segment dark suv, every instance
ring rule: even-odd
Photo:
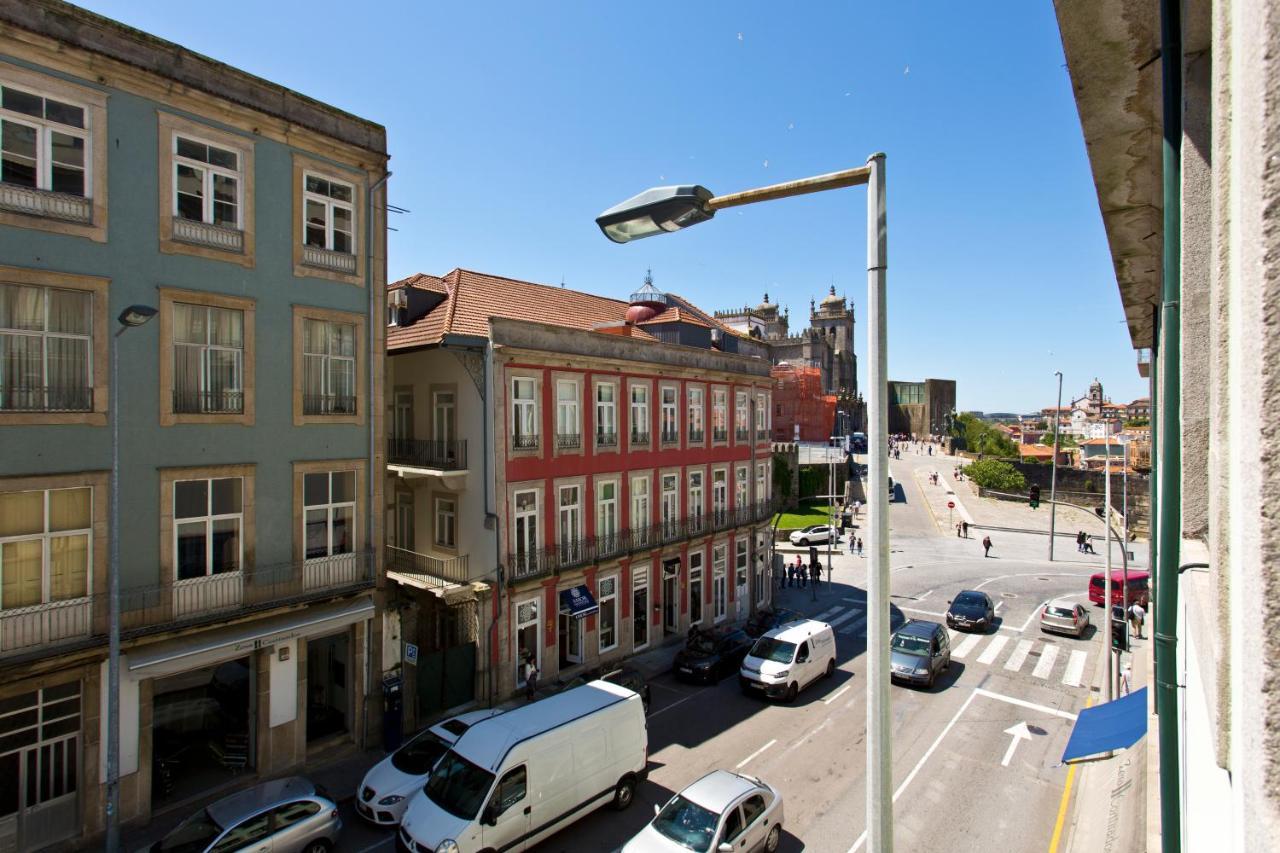
[[[932,688],[939,673],[950,668],[949,634],[940,623],[924,620],[911,620],[894,632],[891,638],[891,680],[921,685]]]
[[[974,630],[984,632],[994,627],[995,619],[994,602],[986,592],[965,590],[959,593],[951,602],[946,614],[946,626],[962,630]]]
[[[594,680],[604,680],[631,690],[640,695],[645,712],[648,713],[650,705],[650,689],[642,675],[633,669],[623,667],[609,670],[595,669],[584,672],[564,682],[553,682],[537,692],[544,697],[587,684]]]

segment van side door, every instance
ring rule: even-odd
[[[499,780],[481,814],[483,847],[516,851],[524,850],[529,830],[531,809],[528,786],[527,765],[522,764],[506,771]]]
[[[795,665],[798,672],[795,680],[802,688],[812,680],[812,672],[814,665],[812,648],[809,641],[803,641],[796,652]]]

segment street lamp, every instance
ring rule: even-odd
[[[892,754],[890,736],[888,473],[887,419],[886,272],[887,230],[884,153],[873,154],[864,166],[722,196],[696,185],[652,188],[603,212],[595,221],[608,239],[621,243],[681,229],[711,219],[719,209],[857,185],[867,185],[868,310],[872,318],[869,328],[869,374],[870,388],[868,435],[868,498],[870,554],[868,585],[868,659],[867,840],[870,853],[889,853],[892,849]]]
[[[131,328],[144,325],[158,313],[156,309],[146,305],[136,304],[125,308],[118,317],[120,327],[111,340],[110,358],[111,374],[108,405],[112,428],[112,454],[109,501],[110,505],[109,560],[108,574],[109,636],[106,781],[107,785],[106,819],[107,827],[107,850],[111,853],[119,851],[119,743],[120,727],[119,694],[120,621],[119,544],[119,395],[118,338]]]
[[[1053,434],[1054,438],[1052,463],[1050,509],[1049,554],[1048,558],[1050,562],[1053,560],[1056,513],[1056,473],[1058,461],[1059,447],[1060,440],[1059,435],[1061,424],[1060,420],[1063,374],[1060,370],[1054,373],[1058,378],[1058,400],[1053,419]]]

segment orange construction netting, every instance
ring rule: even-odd
[[[771,375],[774,381],[773,397],[774,407],[772,424],[774,441],[787,442],[795,440],[795,426],[799,424],[799,438],[803,441],[826,441],[833,433],[837,397],[823,393],[821,373],[818,368],[793,366],[783,363],[772,368]]]

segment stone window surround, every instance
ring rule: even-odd
[[[694,410],[693,403],[695,390],[701,392],[702,400],[700,408],[701,409],[702,439],[695,441],[686,434],[686,447],[704,447],[709,445],[710,441],[709,431],[710,427],[709,423],[708,390],[707,386],[701,383],[687,383],[685,386],[683,414],[681,421],[681,430],[687,433],[692,429],[691,415]]]
[[[718,447],[728,446],[732,442],[733,418],[733,396],[729,386],[721,384],[712,384],[709,389],[708,411],[709,415],[707,419],[706,428],[708,435],[708,442],[711,446]],[[719,440],[714,438],[715,402],[717,393],[723,395],[724,399],[725,425],[725,439]]]
[[[652,380],[628,378],[625,383],[626,391],[625,405],[626,411],[626,438],[629,448],[634,449],[638,447],[646,449],[654,448],[654,443],[661,437],[654,434],[655,407],[654,384]],[[631,432],[637,429],[637,424],[632,421],[631,392],[632,387],[643,387],[647,389],[646,398],[647,421],[643,426],[650,442],[646,445],[636,445],[631,443]],[[619,430],[622,431],[623,420],[619,417]],[[619,412],[621,416],[621,402]]]
[[[583,389],[585,377],[584,373],[552,370],[550,378],[550,383],[552,390],[551,406],[552,434],[546,437],[552,458],[563,456],[584,456],[587,437],[585,428],[586,418]],[[572,382],[576,388],[577,410],[577,425],[580,445],[576,448],[567,448],[563,449],[558,446],[559,426],[559,404],[558,391],[560,382]],[[540,400],[540,386],[535,385],[535,398]]]
[[[614,492],[615,514],[615,535],[620,534],[625,528],[623,523],[624,515],[624,501],[629,499],[629,494],[624,495],[623,484],[626,476],[622,471],[591,475],[592,493],[591,509],[592,515],[592,536],[601,536],[598,526],[598,515],[600,507],[600,488],[602,484],[613,484],[615,488]]]
[[[90,182],[89,195],[92,206],[92,221],[87,224],[0,210],[0,225],[34,229],[53,233],[84,237],[99,243],[107,243],[108,213],[108,156],[107,93],[74,83],[61,78],[25,69],[0,61],[0,82],[10,82],[15,86],[57,99],[64,98],[85,108],[87,116],[89,149],[86,153],[86,164]]]
[[[685,512],[691,519],[693,514],[692,495],[692,478],[694,474],[701,474],[701,515],[705,518],[710,509],[710,483],[707,465],[691,465],[685,467],[683,476],[685,493]],[[711,525],[704,523],[704,528],[709,529]]]
[[[461,493],[442,489],[431,489],[429,493],[430,503],[431,533],[430,546],[433,551],[456,557],[460,552],[461,531],[463,516],[462,511]],[[453,546],[441,545],[437,538],[436,522],[438,517],[437,510],[437,500],[450,500],[454,502]]]
[[[112,332],[108,324],[109,278],[6,266],[0,266],[0,282],[4,283],[85,291],[92,293],[91,315],[93,404],[90,412],[0,412],[0,426],[71,424],[102,426],[107,425],[109,389],[109,336]],[[0,225],[5,224],[0,215]]]
[[[594,494],[588,496],[587,483],[589,478],[585,475],[552,479],[553,506],[551,506],[556,544],[560,545],[560,494],[562,488],[574,487],[578,488],[578,542],[588,537],[590,529],[594,527],[594,513],[595,507]]]
[[[507,458],[541,458],[543,448],[548,441],[554,446],[554,422],[552,436],[542,434],[545,427],[543,412],[543,391],[544,371],[534,368],[521,368],[507,367],[504,390],[501,398],[503,405],[503,414],[505,426],[502,433],[505,439]],[[528,379],[533,381],[534,387],[533,401],[534,405],[534,421],[538,442],[534,448],[514,448],[514,383],[515,379]]]
[[[295,426],[311,424],[346,424],[363,425],[370,407],[370,397],[367,386],[368,351],[366,323],[367,318],[362,314],[312,306],[294,304],[292,308],[293,318],[293,422]],[[304,320],[315,320],[355,325],[355,371],[356,413],[349,415],[330,414],[306,415],[303,407],[305,366],[304,343]]]
[[[184,424],[230,424],[254,426],[256,413],[255,352],[255,333],[256,301],[248,297],[233,296],[205,291],[193,291],[163,286],[159,288],[159,422],[162,427]],[[236,310],[243,312],[243,346],[242,363],[243,411],[239,413],[174,413],[173,408],[173,368],[174,354],[173,331],[173,312],[175,303],[179,303]]]
[[[621,397],[621,391],[623,384],[620,376],[607,374],[602,376],[593,376],[591,385],[592,391],[590,403],[592,414],[592,429],[591,438],[593,449],[596,454],[620,452],[622,427],[624,422],[622,414],[623,404]],[[612,386],[614,395],[613,401],[615,445],[601,447],[597,441],[599,426],[597,414],[598,408],[598,388],[605,385]],[[626,404],[629,409],[630,402],[628,397]]]
[[[254,141],[248,137],[157,109],[159,192],[159,249],[164,254],[183,254],[240,264],[247,268],[254,268],[256,261],[255,238]],[[241,200],[243,248],[239,253],[209,246],[194,245],[173,239],[174,196],[174,137],[185,134],[232,149],[239,155],[242,191]]]
[[[353,521],[355,532],[353,543],[353,552],[359,555],[365,548],[365,528],[364,519],[366,500],[366,473],[368,460],[364,458],[306,461],[293,461],[292,466],[292,513],[293,523],[292,554],[294,563],[302,563],[305,559],[305,475],[310,474],[350,471],[355,471],[355,505]],[[249,513],[245,510],[246,528],[249,524]]]
[[[362,230],[367,213],[365,201],[366,196],[365,175],[334,163],[295,150],[292,154],[293,218],[296,231],[292,238],[292,254],[293,274],[300,278],[322,278],[364,288],[366,255],[364,248],[364,234]],[[305,233],[304,175],[308,172],[354,186],[353,209],[353,242],[356,272],[349,274],[303,263],[303,249]]]
[[[90,574],[92,581],[91,594],[101,596],[106,595],[108,582],[109,516],[109,471],[89,471],[81,473],[25,475],[0,477],[0,493],[88,487],[92,489],[91,502],[91,557]]]
[[[458,384],[454,383],[430,383],[427,388],[427,400],[429,419],[426,431],[430,436],[432,441],[442,441],[441,437],[436,435],[436,405],[435,394],[442,392],[452,392],[454,396],[452,419],[449,426],[453,440],[458,440],[459,401]],[[413,386],[398,386],[396,390],[408,389],[413,391]]]
[[[651,442],[657,442],[659,446],[667,446],[671,449],[679,449],[685,444],[686,434],[686,424],[685,417],[687,413],[682,405],[684,395],[681,392],[682,382],[660,380],[658,383],[657,398],[651,405],[657,405],[657,417],[658,429],[656,435],[651,435]],[[662,398],[663,390],[669,388],[675,390],[675,414],[674,423],[676,440],[672,442],[663,442]]]
[[[208,466],[159,467],[160,505],[159,509],[160,581],[167,588],[175,583],[174,512],[173,501],[174,485],[177,481],[228,478],[242,478],[241,508],[242,518],[242,553],[241,572],[248,571],[255,565],[256,550],[254,493],[256,464],[249,463]],[[296,529],[301,530],[301,508],[294,510],[297,518]],[[301,541],[296,541],[295,550],[301,555]],[[300,492],[294,505],[300,507]],[[299,479],[297,489],[301,488]]]
[[[626,490],[625,505],[627,514],[624,529],[635,529],[642,526],[648,526],[653,524],[655,502],[653,485],[654,481],[654,476],[651,469],[641,469],[626,472],[624,476]],[[633,516],[634,484],[636,480],[644,480],[648,483],[647,496],[649,507],[649,517],[645,519],[637,519]]]
[[[535,548],[541,549],[547,546],[547,515],[546,482],[540,479],[506,483],[506,502],[508,517],[505,536],[506,540],[501,553],[514,553],[515,536],[516,504],[515,500],[518,493],[532,491],[537,495],[536,527]]]

